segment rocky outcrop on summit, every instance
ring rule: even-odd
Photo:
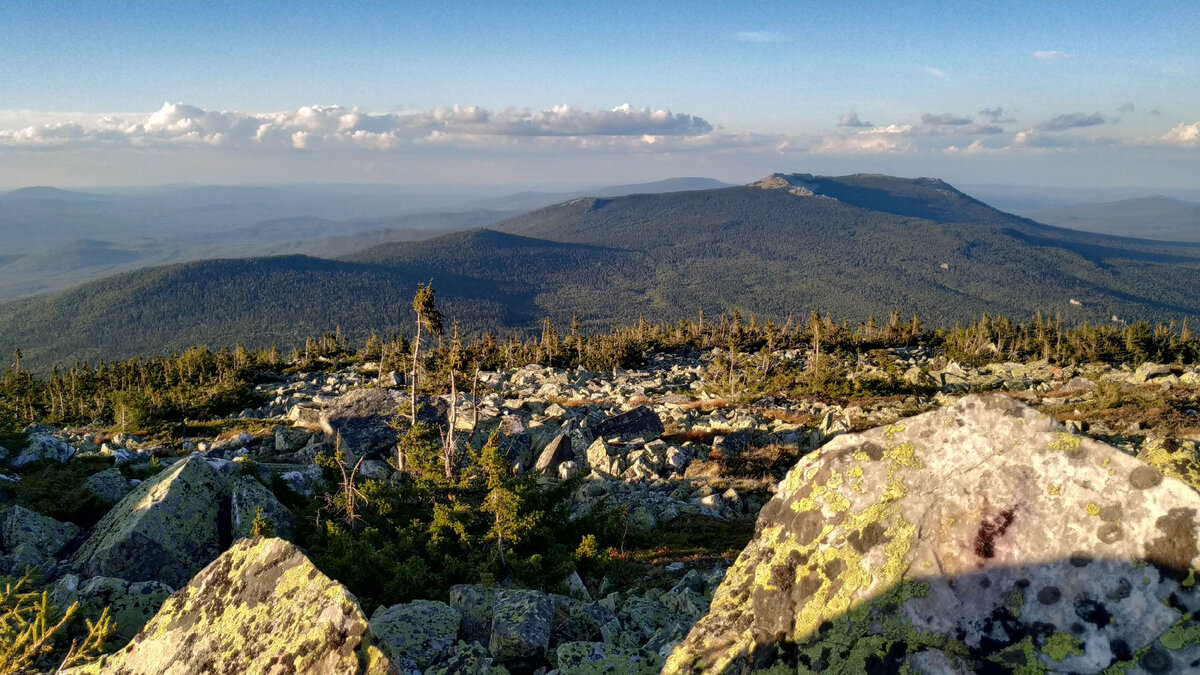
[[[1122,672],[1194,672],[1200,665],[1200,624],[1193,618],[1200,606],[1194,582],[1200,563],[1200,495],[1184,483],[1112,447],[1068,433],[1052,419],[1008,397],[971,395],[948,407],[863,433],[840,436],[796,464],[760,515],[755,536],[727,574],[707,614],[670,656],[665,673],[739,672],[776,667],[829,672],[898,672],[906,666],[917,672],[1096,672],[1119,665]]]
[[[201,673],[206,672],[326,674],[386,673],[388,660],[368,644],[368,624],[351,593],[319,572],[302,553],[281,539],[242,539],[166,601],[158,613],[125,649],[72,672],[116,675]]]
[[[103,517],[72,558],[72,562],[83,576],[108,576],[134,581],[159,581],[174,587],[182,586],[197,572],[221,553],[237,537],[249,534],[250,524],[260,506],[282,534],[291,531],[291,516],[269,491],[248,478],[229,477],[211,466],[202,455],[190,455],[137,486]]]

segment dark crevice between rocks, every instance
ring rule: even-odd
[[[218,532],[218,548],[221,553],[229,548],[233,540],[232,505],[232,495],[226,494],[220,497],[217,504],[218,510],[217,526]]]

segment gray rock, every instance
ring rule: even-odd
[[[106,502],[112,504],[118,502],[130,491],[131,487],[118,469],[114,467],[99,472],[88,477],[83,482],[83,488]]]
[[[74,670],[73,674],[121,673],[127,675],[158,675],[164,673],[294,673],[298,675],[323,675],[333,673],[365,673],[381,675],[388,669],[387,659],[377,649],[368,645],[368,623],[351,594],[319,571],[293,546],[280,539],[243,539],[204,569],[169,599],[145,627],[124,649]]]
[[[197,572],[217,556],[232,539],[228,521],[221,523],[221,504],[229,497],[225,479],[212,470],[202,456],[193,454],[138,485],[102,518],[73,557],[72,562],[84,576],[113,576],[133,581],[158,580],[173,586],[182,586]]]
[[[277,426],[274,430],[275,451],[281,453],[286,453],[295,452],[301,449],[307,445],[313,435],[305,428]]]
[[[662,660],[633,649],[617,647],[600,642],[568,642],[560,645],[556,652],[556,664],[561,675],[593,675],[597,673],[620,673],[626,675],[651,675],[659,672]]]
[[[563,462],[572,461],[574,457],[570,437],[565,434],[558,434],[546,446],[539,456],[534,468],[537,473],[544,475],[556,475],[558,466]]]
[[[1139,365],[1137,369],[1126,380],[1133,384],[1142,384],[1153,378],[1170,375],[1171,371],[1171,367],[1166,364],[1158,364],[1147,362]]]
[[[665,673],[773,667],[777,641],[791,641],[799,653],[823,653],[823,664],[830,672],[852,671],[869,654],[892,653],[890,668],[898,669],[925,646],[947,644],[970,661],[1013,671],[1098,672],[1136,654],[1148,672],[1185,672],[1200,654],[1200,634],[1192,617],[1200,605],[1190,574],[1200,566],[1200,494],[1185,484],[1111,446],[1068,434],[1052,419],[1005,396],[968,396],[948,407],[862,433],[840,436],[796,465],[761,512],[755,536],[724,579],[708,613],[672,653]]]
[[[0,512],[0,575],[6,574],[19,577],[24,574],[26,568],[44,567],[55,562],[55,555],[65,547],[81,530],[73,523],[63,523],[15,504]]]
[[[274,494],[253,477],[241,476],[230,480],[230,511],[232,535],[234,539],[251,536],[252,524],[260,509],[264,518],[270,522],[272,536],[290,540],[294,534],[295,520],[293,514],[275,498]]]
[[[459,612],[461,617],[460,636],[466,642],[475,642],[486,646],[489,641],[495,605],[495,590],[476,585],[461,584],[451,587],[449,595],[449,605]]]
[[[65,608],[75,601],[80,604],[78,616],[95,622],[106,608],[115,626],[116,646],[120,646],[133,637],[157,612],[165,601],[174,591],[169,585],[154,581],[132,582],[110,577],[97,577],[82,579],[76,574],[68,574],[55,583],[50,593],[51,600],[57,608]],[[82,637],[83,622],[76,620],[73,624],[73,637]]]
[[[484,646],[475,642],[465,643],[459,642],[452,650],[451,656],[445,661],[426,669],[424,675],[508,675],[509,671],[501,666],[492,666],[493,660]]]
[[[329,439],[341,438],[341,447],[346,455],[346,461],[352,464],[360,457],[370,457],[389,452],[395,447],[397,432],[389,423],[396,418],[407,398],[396,390],[377,389],[358,389],[349,392],[322,408],[320,418],[321,428]]]
[[[526,668],[535,667],[545,661],[551,632],[551,621],[554,615],[554,603],[548,595],[536,591],[524,590],[498,590],[496,596],[488,650],[499,664],[512,668]]]
[[[592,438],[609,438],[618,437],[624,441],[631,441],[638,440],[649,441],[657,438],[664,433],[664,428],[657,414],[651,408],[640,406],[629,411],[604,420],[591,427]]]
[[[444,603],[424,600],[418,600],[410,603],[378,608],[369,621],[370,632],[377,638],[377,644],[394,665],[400,668],[422,671],[445,658],[456,641],[459,630],[461,616],[459,612]]]
[[[16,456],[9,459],[9,464],[14,467],[19,467],[37,461],[47,460],[62,463],[68,462],[75,455],[75,449],[64,441],[48,433],[35,433],[27,436],[27,445]]]

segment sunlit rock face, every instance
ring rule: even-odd
[[[278,539],[242,539],[168,599],[156,615],[123,650],[72,672],[129,675],[175,673],[286,673],[318,675],[367,673],[381,675],[389,669],[386,657],[369,645],[368,624],[352,594],[317,570],[307,558],[288,542]]]
[[[1111,446],[1066,433],[1053,419],[1003,396],[968,396],[952,406],[862,433],[840,436],[795,466],[760,515],[756,534],[719,587],[710,611],[671,656],[665,672],[741,672],[775,667],[830,672],[897,672],[906,665],[916,672],[1093,672],[1119,665],[1129,672],[1194,672],[1200,665],[1200,626],[1191,616],[1200,607],[1193,572],[1200,564],[1200,496],[1187,484]]]

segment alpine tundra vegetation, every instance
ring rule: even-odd
[[[182,672],[285,668],[298,672],[898,672],[1181,672],[1200,664],[1194,577],[1200,567],[1197,532],[1200,346],[1188,325],[1072,326],[1036,315],[1026,322],[983,315],[967,326],[929,330],[918,317],[852,325],[816,314],[781,325],[735,314],[586,334],[577,323],[562,335],[548,320],[537,338],[456,337],[424,345],[373,336],[357,349],[337,330],[284,357],[275,350],[195,348],[173,356],[80,366],[46,374],[10,366],[3,379],[2,573],[12,575],[3,643],[22,673],[95,658],[78,672]],[[422,312],[436,311],[431,285],[421,284]]]

